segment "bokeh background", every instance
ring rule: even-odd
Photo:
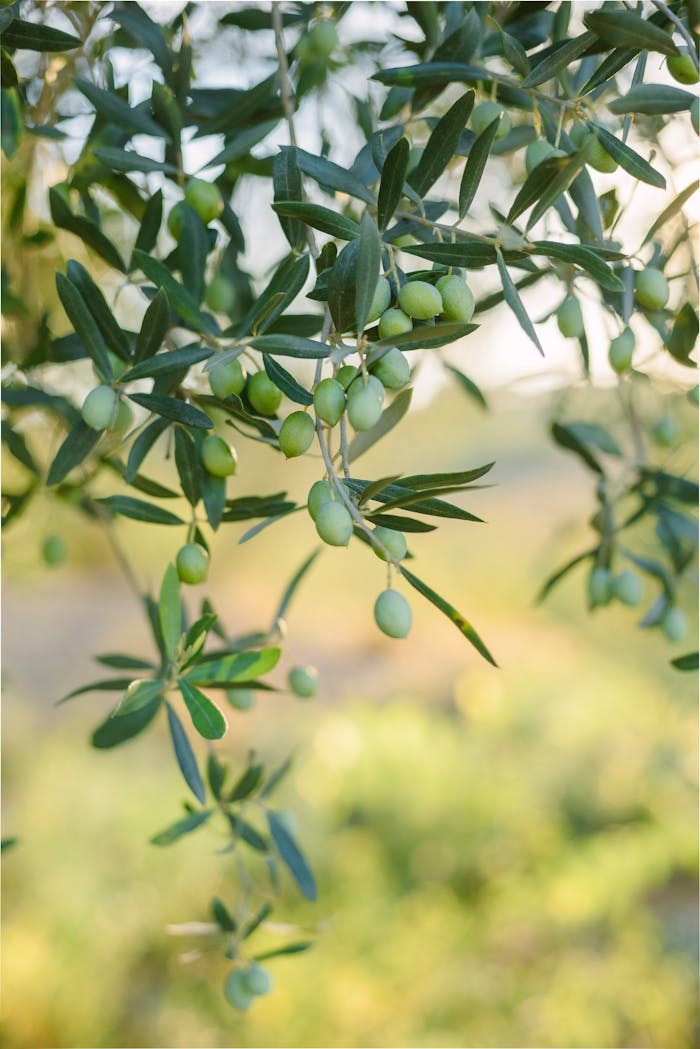
[[[592,384],[580,380],[580,361],[550,320],[539,328],[547,356],[542,363],[506,313],[490,312],[483,330],[446,355],[481,383],[491,405],[483,414],[425,354],[414,408],[399,429],[361,460],[361,476],[469,468],[496,459],[489,487],[463,503],[487,524],[443,523],[438,533],[411,540],[417,573],[473,620],[501,666],[486,665],[446,619],[411,592],[415,626],[408,641],[391,642],[373,625],[372,608],[386,569],[364,546],[325,551],[297,594],[287,622],[287,655],[273,677],[281,686],[291,663],[314,662],[322,672],[318,699],[305,704],[284,692],[261,697],[250,714],[227,710],[230,728],[222,750],[242,765],[250,747],[271,765],[294,752],[294,767],[279,795],[319,879],[319,903],[302,902],[287,882],[278,917],[317,938],[313,951],[270,963],[276,991],[243,1016],[230,1009],[221,992],[227,968],[219,951],[195,956],[198,938],[169,934],[169,926],[207,919],[211,896],[236,903],[236,866],[214,831],[203,831],[164,850],[148,845],[149,837],[176,818],[184,790],[162,722],[124,748],[99,753],[88,746],[90,732],[109,710],[109,698],[96,693],[55,708],[65,692],[101,675],[92,654],[113,650],[151,655],[144,621],[100,528],[43,494],[7,534],[3,566],[3,834],[21,839],[3,858],[2,1044],[8,1047],[405,1046],[694,1047],[700,1039],[697,1005],[697,713],[695,676],[674,672],[668,660],[687,650],[635,625],[640,614],[616,604],[589,616],[585,608],[585,568],[574,571],[541,607],[534,598],[549,572],[592,543],[593,483],[577,460],[550,445],[548,422],[564,416],[603,423],[624,437],[621,404],[606,359],[609,332],[584,284],[580,289],[591,342]],[[302,512],[239,546],[246,525],[227,525],[214,539],[209,593],[230,634],[267,627],[288,577],[316,544],[314,528]],[[689,375],[663,367],[652,335],[638,327],[639,359],[656,380],[642,407],[649,420],[668,410],[682,423],[683,441],[653,461],[679,473],[694,469],[697,414],[685,398]],[[241,443],[239,475],[230,482],[230,495],[285,489],[300,502],[322,468],[312,456],[286,463],[261,445]],[[122,520],[117,526],[139,580],[155,590],[183,535]],[[269,219],[267,190],[254,178],[241,186],[237,201],[250,235],[247,260],[258,279],[284,248]],[[200,83],[220,82],[235,68],[244,84],[258,76],[254,51],[238,54],[204,17],[193,37],[211,49]],[[55,310],[52,271],[80,253],[76,240],[60,233],[53,257],[30,257],[21,291]],[[686,186],[698,152],[686,133],[663,131],[658,160],[674,193]],[[636,245],[661,207],[642,186],[619,231]],[[481,216],[492,199],[522,178],[522,158],[490,161]],[[150,68],[116,52],[116,73],[132,82],[132,102],[149,91]],[[64,178],[67,163],[43,143],[45,177],[30,198],[41,216],[46,185]],[[558,306],[562,291],[543,282],[525,301],[538,321]],[[40,564],[40,544],[49,532],[65,538],[69,559],[54,570]],[[79,399],[93,382],[83,364],[48,375]],[[327,130],[342,159],[348,93],[340,89],[327,104],[341,116]],[[361,38],[380,7],[358,3],[343,32]],[[118,305],[127,328],[144,302],[127,288]],[[301,124],[303,142],[313,149],[319,120],[315,110]],[[146,472],[167,482],[172,467],[155,454]],[[601,192],[616,185],[615,176],[594,176]],[[637,550],[652,550],[653,537],[641,533]],[[476,292],[490,291],[487,277],[476,274]],[[205,160],[192,145],[191,169]],[[349,88],[366,83],[361,68]],[[116,232],[124,217],[107,217]]]

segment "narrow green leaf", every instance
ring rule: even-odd
[[[675,87],[658,84],[645,83],[634,86],[625,96],[612,100],[608,105],[609,110],[614,114],[637,113],[648,115],[660,115],[689,110],[695,97],[692,93]]]
[[[269,334],[258,336],[250,340],[250,346],[262,353],[306,359],[320,359],[328,357],[331,351],[331,347],[324,343],[291,335],[279,334]]]
[[[369,213],[365,211],[360,226],[359,244],[355,268],[355,319],[358,333],[364,329],[379,278],[381,263],[381,243],[379,233],[376,225]]]
[[[265,769],[263,765],[259,763],[251,763],[243,772],[226,797],[227,802],[232,803],[240,801],[250,797],[256,790],[261,783],[265,773]]]
[[[273,619],[273,624],[277,624],[279,620],[284,618],[299,586],[321,552],[321,548],[317,548],[305,559],[290,581],[285,590]]]
[[[150,356],[125,372],[120,378],[120,382],[124,383],[147,377],[153,377],[178,371],[184,368],[189,367],[211,357],[215,351],[211,348],[198,343],[194,343],[183,347],[154,356]]]
[[[23,50],[27,50],[51,53],[64,51],[82,47],[83,43],[79,38],[48,25],[32,22],[15,17],[11,22],[2,32],[2,44],[4,48]]]
[[[193,508],[199,501],[201,493],[200,480],[201,471],[194,441],[187,430],[179,426],[175,426],[174,439],[175,446],[174,451],[175,462],[183,493]]]
[[[296,954],[304,952],[314,946],[314,941],[309,940],[307,941],[301,941],[293,943],[280,947],[271,949],[255,955],[253,957],[256,962],[264,961],[276,957]]]
[[[284,202],[301,202],[303,198],[303,186],[301,173],[297,160],[297,151],[295,147],[282,148],[273,161],[273,178],[274,200],[276,204]],[[287,216],[282,212],[278,212],[283,231],[292,249],[297,250],[304,246],[306,239],[304,228],[302,223],[299,219]]]
[[[462,471],[411,475],[403,478],[397,482],[397,486],[409,488],[415,491],[437,487],[451,488],[457,485],[466,485],[486,475],[496,463],[491,462],[482,466]]]
[[[129,393],[128,397],[136,403],[166,418],[183,424],[187,426],[205,429],[213,428],[214,423],[205,413],[191,405],[175,397],[169,397],[152,394],[143,394]]]
[[[382,512],[409,507],[416,512],[483,523],[481,518],[435,496],[472,491],[471,487],[458,486],[450,487],[442,487],[415,492],[403,485],[398,485],[398,490],[401,494],[388,499],[385,493],[375,497],[383,502]]]
[[[393,429],[406,414],[410,406],[413,390],[410,386],[401,391],[383,411],[377,423],[367,430],[359,432],[353,437],[348,449],[348,461],[351,463],[355,461],[378,441]]]
[[[187,784],[199,802],[204,806],[206,799],[206,794],[204,784],[200,773],[195,755],[185,730],[177,714],[170,703],[166,703],[169,729],[177,762]]]
[[[13,62],[8,53],[4,49],[0,49],[0,87],[7,89],[16,88],[19,83],[19,76]]]
[[[81,463],[99,440],[101,433],[88,426],[81,419],[71,429],[62,443],[51,465],[46,482],[49,487],[62,482],[70,471]]]
[[[143,107],[133,108],[123,99],[118,95],[108,90],[103,89],[79,77],[74,77],[73,82],[78,89],[91,103],[97,112],[108,121],[132,133],[142,133],[150,136],[161,137],[167,137],[167,133],[151,118]]]
[[[587,12],[583,17],[584,23],[597,36],[606,43],[616,47],[633,48],[652,51],[671,56],[680,54],[670,34],[631,11],[611,11],[597,10]]]
[[[452,605],[439,595],[429,586],[404,567],[400,566],[401,573],[406,580],[412,586],[452,621],[457,628],[470,642],[485,659],[494,666],[498,666],[492,655],[470,622],[463,617]]]
[[[268,825],[272,839],[280,856],[292,875],[301,893],[308,899],[312,901],[317,898],[317,889],[314,877],[303,855],[286,825],[277,813],[268,810],[266,814]]]
[[[213,530],[217,530],[222,520],[226,501],[226,478],[215,477],[204,470],[200,473],[200,481],[201,495],[209,525]]]
[[[510,307],[521,327],[535,345],[542,356],[545,356],[537,334],[504,262],[500,250],[497,254],[497,264],[501,278],[505,302]]]
[[[156,354],[164,341],[170,322],[170,309],[166,292],[161,289],[149,305],[144,315],[136,340],[134,358],[136,362],[140,362]]]
[[[150,843],[157,846],[166,846],[172,844],[183,836],[196,830],[208,820],[212,814],[212,810],[200,810],[202,811],[192,812],[182,819],[172,824],[151,838]]]
[[[163,203],[163,195],[160,188],[147,202],[134,246],[136,250],[141,250],[147,254],[151,252],[155,245],[162,221]],[[131,262],[130,269],[135,264]]]
[[[155,285],[165,291],[170,305],[182,319],[196,330],[203,333],[218,335],[218,329],[212,318],[201,312],[195,300],[185,287],[176,280],[164,264],[141,250],[135,249],[133,253],[133,262]]]
[[[177,251],[178,266],[182,275],[183,284],[197,305],[201,302],[204,294],[206,262],[210,246],[206,227],[197,213],[185,201],[182,208],[182,231]]]
[[[139,468],[146,456],[157,440],[168,428],[171,423],[167,420],[159,417],[152,421],[139,435],[134,442],[130,450],[124,476],[127,483],[132,484],[137,476]]]
[[[687,671],[698,670],[699,664],[699,655],[697,651],[676,657],[670,661],[672,666],[676,669],[682,671]]]
[[[388,154],[383,166],[378,196],[377,220],[380,231],[384,232],[399,205],[403,192],[410,155],[410,147],[407,139],[401,137]]]
[[[358,238],[360,233],[360,225],[354,220],[325,207],[303,201],[279,201],[272,204],[274,211],[280,216],[295,218],[317,230],[339,239],[350,240]]]
[[[570,427],[557,423],[553,423],[551,427],[551,433],[554,440],[560,447],[573,452],[579,456],[588,467],[602,476],[604,472],[601,466],[584,442],[580,439]]]
[[[376,525],[381,525],[390,529],[411,533],[425,533],[435,531],[437,527],[421,520],[401,515],[378,513],[374,512],[372,516],[372,522]]]
[[[569,244],[563,244],[547,241],[536,241],[533,246],[537,249],[533,254],[540,254],[577,265],[586,272],[602,287],[608,290],[618,292],[623,290],[623,283],[607,264],[602,261],[593,251],[583,245]]]
[[[155,524],[166,525],[182,525],[184,521],[180,517],[156,505],[128,496],[116,495],[98,499],[96,502],[106,507],[113,512],[132,519]]]
[[[183,631],[182,611],[179,579],[174,564],[169,564],[165,571],[161,586],[158,607],[159,624],[167,655],[172,660]]]
[[[640,49],[636,48],[616,48],[609,53],[579,91],[579,96],[583,96],[611,80],[615,75],[635,58]]]
[[[114,147],[94,147],[93,152],[95,156],[113,170],[121,172],[138,172],[147,173],[158,172],[173,175],[177,175],[177,168],[169,163],[142,156],[133,151]]]
[[[462,220],[471,206],[479,186],[485,167],[500,121],[496,119],[489,124],[477,138],[470,150],[460,186],[459,197],[459,216]]]
[[[272,119],[242,130],[231,137],[222,151],[206,163],[202,170],[223,164],[227,164],[248,156],[252,148],[270,134],[279,123],[279,118]],[[273,180],[275,170],[273,166]],[[279,199],[288,199],[283,197]]]
[[[91,737],[91,745],[98,749],[109,749],[129,740],[142,732],[148,726],[155,716],[162,702],[162,696],[156,696],[147,704],[131,713],[120,716],[110,716],[95,729]]]
[[[535,66],[522,82],[522,88],[537,87],[546,81],[552,79],[565,69],[598,41],[594,32],[587,32],[564,43]]]
[[[317,156],[297,148],[296,155],[298,166],[302,172],[312,178],[323,188],[327,188],[344,193],[370,204],[375,204],[374,196],[364,183],[344,168],[322,157]],[[282,147],[283,151],[290,147]]]
[[[117,707],[112,713],[112,718],[118,718],[126,716],[140,710],[156,699],[161,697],[166,686],[164,681],[151,679],[138,679],[131,682]]]
[[[328,306],[337,332],[355,331],[356,327],[356,307],[355,303],[356,289],[356,276],[357,258],[359,250],[359,241],[352,241],[343,248],[338,255],[329,274],[328,283]]]
[[[668,222],[681,210],[683,206],[697,191],[700,186],[700,180],[695,180],[678,194],[664,210],[659,215],[648,231],[644,238],[640,247],[642,247],[651,241],[659,230],[663,229]]]
[[[437,180],[455,154],[459,140],[473,107],[475,96],[473,91],[468,91],[452,105],[445,115],[440,119],[433,130],[416,167],[409,176],[408,181],[419,196],[423,197]]]
[[[597,552],[596,547],[576,556],[551,575],[548,578],[542,586],[536,598],[536,604],[542,603],[557,584],[576,566],[586,560],[595,556]]]
[[[181,678],[178,682],[179,689],[190,714],[194,727],[203,738],[210,740],[219,739],[225,734],[227,727],[226,719],[219,709],[198,689],[185,678]]]
[[[206,687],[219,681],[234,682],[242,682],[251,681],[273,669],[279,660],[281,652],[278,647],[270,647],[257,651],[236,652],[200,661],[186,676],[187,681]]]
[[[86,305],[93,316],[107,346],[124,361],[129,361],[131,354],[130,346],[126,336],[120,327],[111,311],[103,294],[84,266],[74,260],[70,260],[67,265],[67,276],[70,281],[79,291]]]
[[[545,160],[533,169],[518,192],[508,213],[506,221],[510,225],[533,204],[537,204],[536,217],[530,219],[529,225],[533,224],[569,187],[586,163],[589,150],[585,147],[576,153],[565,157],[552,157]]]
[[[116,669],[133,670],[154,670],[156,669],[153,663],[133,656],[116,653],[109,653],[96,656],[95,660],[103,665]]]
[[[486,70],[456,62],[437,62],[433,61],[406,66],[380,70],[369,78],[386,85],[396,85],[400,87],[442,87],[454,82],[471,82],[475,80],[487,79],[490,75]]]
[[[97,691],[118,691],[122,692],[128,688],[131,683],[131,678],[113,678],[100,680],[74,689],[56,701],[55,706],[61,705],[69,700],[85,694]]]
[[[663,175],[654,169],[651,165],[632,149],[613,135],[606,129],[599,125],[589,121],[588,125],[595,133],[603,147],[618,164],[634,177],[653,186],[664,189],[666,185],[666,181]]]
[[[56,287],[64,309],[69,319],[85,348],[97,367],[101,376],[109,383],[112,379],[112,370],[103,336],[80,291],[67,277],[60,273],[56,273]]]
[[[266,354],[263,358],[263,363],[268,376],[284,393],[289,399],[298,404],[309,406],[313,403],[313,397],[305,388],[301,386],[292,374],[286,369],[272,356]]]
[[[452,374],[460,386],[470,398],[476,402],[482,409],[487,410],[488,406],[487,402],[483,394],[477,385],[459,369],[448,362],[443,361],[443,367]]]

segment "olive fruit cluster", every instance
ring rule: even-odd
[[[225,983],[225,995],[230,1004],[240,1010],[247,1010],[253,1002],[254,998],[268,994],[272,990],[273,984],[272,979],[267,970],[257,964],[253,963],[243,968],[234,968],[229,974]]]
[[[607,567],[597,566],[591,571],[588,581],[588,592],[590,604],[592,608],[608,605],[613,599],[631,607],[637,606],[643,597],[643,585],[640,576],[635,572],[626,568],[614,576]]]
[[[473,316],[475,305],[474,297],[466,282],[456,274],[444,274],[434,285],[422,280],[409,281],[401,287],[398,296],[398,308],[391,308],[382,313],[379,323],[379,334],[382,339],[389,339],[412,329],[414,320],[423,321],[431,321],[438,316],[447,321],[468,323]]]

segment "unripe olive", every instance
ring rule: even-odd
[[[315,432],[314,422],[311,416],[304,411],[298,410],[291,413],[283,422],[279,434],[279,440],[280,448],[287,458],[296,457],[305,453],[312,444]]]
[[[437,281],[437,289],[441,295],[442,305],[441,313],[447,320],[465,323],[469,322],[474,314],[475,304],[474,296],[468,286],[460,277],[453,275],[445,275]]]
[[[420,148],[415,146],[410,148],[409,155],[409,159],[407,167],[407,174],[411,174],[416,168],[422,156],[423,150]]]
[[[697,95],[691,104],[690,110],[691,122],[693,128],[696,134],[700,134],[700,97]]]
[[[247,1010],[253,1002],[254,995],[248,988],[244,971],[240,969],[234,969],[229,974],[225,982],[224,988],[225,996],[229,1003],[235,1008],[239,1010]]]
[[[679,642],[685,637],[688,627],[687,619],[684,613],[678,608],[671,606],[666,609],[661,618],[660,625],[663,632],[670,641],[674,643]]]
[[[207,551],[200,545],[196,543],[186,543],[178,552],[176,558],[176,568],[179,579],[185,584],[199,584],[205,580],[208,572],[209,558]]]
[[[555,148],[550,142],[545,139],[536,139],[528,144],[525,156],[525,166],[528,174],[536,167],[545,160],[555,156],[565,156],[563,151]]]
[[[442,301],[439,291],[432,285],[424,281],[413,281],[406,284],[400,289],[398,298],[399,304],[404,313],[411,317],[421,320],[427,320],[440,313],[442,309]]]
[[[380,594],[374,605],[374,617],[377,624],[384,633],[393,638],[405,638],[410,630],[412,622],[412,612],[410,606],[404,597],[397,591],[393,589],[387,589]]]
[[[312,666],[303,667],[301,666],[296,666],[291,668],[288,674],[288,682],[290,690],[299,698],[307,699],[315,696],[317,691],[318,683],[318,671]]]
[[[386,389],[399,389],[407,384],[410,376],[410,368],[408,360],[398,348],[392,346],[371,369],[371,374],[378,379]]]
[[[392,239],[391,243],[395,246],[399,248],[411,246],[417,243],[416,238],[410,234],[404,234]],[[410,165],[407,170],[410,172]]]
[[[381,339],[386,339],[391,338],[399,334],[412,330],[413,326],[411,318],[401,309],[392,308],[385,311],[380,318],[378,330]]]
[[[678,83],[687,84],[696,84],[698,81],[698,71],[689,48],[685,47],[679,47],[680,54],[669,57],[667,64],[668,69],[672,76]]]
[[[333,497],[331,486],[326,479],[322,479],[315,482],[312,486],[307,497],[307,509],[314,522],[321,506],[328,502],[332,501]]]
[[[232,706],[241,711],[247,711],[254,708],[256,699],[255,691],[252,689],[229,689],[225,691],[227,699]]]
[[[281,403],[283,395],[281,390],[272,382],[263,370],[255,373],[248,378],[247,391],[248,400],[253,408],[262,415],[271,416],[275,414]]]
[[[689,390],[688,390],[687,394],[687,398],[690,403],[696,407],[700,404],[700,388],[697,384]]]
[[[625,329],[616,337],[611,340],[608,355],[609,362],[614,371],[618,373],[623,373],[630,367],[635,345],[635,335],[629,327],[625,327]]]
[[[45,564],[52,567],[57,566],[63,562],[67,555],[67,550],[66,545],[62,537],[55,535],[48,535],[43,541],[41,549],[41,555]]]
[[[112,376],[115,380],[120,378],[120,377],[128,367],[127,363],[120,358],[112,351],[108,349],[107,354],[111,366]],[[98,371],[97,367],[93,362],[93,371],[98,381],[101,381],[102,377],[101,373]]]
[[[245,387],[246,375],[239,358],[215,365],[208,373],[209,384],[214,395],[223,400],[231,394],[240,394]]]
[[[103,430],[111,426],[116,419],[117,405],[117,394],[112,388],[106,385],[99,385],[91,390],[87,395],[83,403],[81,412],[84,422],[94,430]]]
[[[324,422],[332,426],[336,425],[342,416],[345,409],[345,391],[341,383],[335,378],[322,379],[315,388],[313,394],[314,409],[318,417]]]
[[[345,391],[352,381],[359,375],[357,367],[348,364],[340,367],[335,377]]]
[[[378,319],[388,307],[391,300],[391,287],[387,278],[383,276],[379,276],[368,315],[366,323],[370,323]]]
[[[656,421],[652,428],[652,436],[656,444],[662,447],[671,447],[678,441],[680,434],[680,428],[678,422],[671,416],[665,415]]]
[[[613,577],[612,582],[612,592],[614,597],[621,602],[630,606],[637,606],[641,600],[643,593],[643,586],[642,581],[638,574],[628,569],[626,569]]]
[[[309,35],[309,42],[311,46],[311,50],[315,57],[322,58],[326,58],[330,56],[338,43],[338,35],[335,26],[331,20],[324,19],[317,22]]]
[[[585,125],[581,124],[575,124],[569,131],[569,137],[573,145],[577,150],[581,149],[590,133]]]
[[[591,608],[608,605],[612,597],[612,576],[608,569],[603,567],[598,566],[593,569],[588,578],[588,594]]]
[[[267,970],[257,964],[251,964],[243,971],[244,983],[250,993],[256,996],[266,995],[272,990],[273,982]]]
[[[201,458],[206,471],[213,476],[223,478],[236,473],[237,457],[235,451],[219,436],[212,434],[203,439],[201,447]]]
[[[381,416],[384,397],[384,388],[380,380],[370,374],[365,382],[360,378],[350,386],[347,396],[347,412],[349,421],[356,431],[362,431],[372,428]]]
[[[663,273],[655,267],[648,267],[643,270],[635,272],[634,279],[634,287],[637,300],[646,308],[654,310],[663,308],[668,301],[670,293],[669,285]]]
[[[168,230],[176,241],[179,241],[182,234],[183,214],[183,202],[179,201],[171,209],[168,214],[166,222]]]
[[[495,135],[496,141],[504,138],[511,129],[511,123],[509,115],[502,105],[496,102],[488,101],[475,106],[471,116],[471,128],[478,137],[491,122],[500,116],[500,121]]]
[[[340,502],[330,501],[323,503],[317,510],[315,520],[316,529],[321,539],[329,545],[336,546],[347,546],[353,533],[353,523],[349,512]]]
[[[579,337],[583,334],[584,328],[583,318],[581,308],[576,296],[568,295],[558,309],[556,314],[557,324],[562,335],[568,338],[575,338]]]
[[[588,163],[597,170],[603,173],[611,173],[617,170],[618,164],[611,156],[594,133],[594,140],[590,148],[588,159]]]
[[[134,418],[132,408],[124,401],[120,400],[115,421],[111,429],[114,434],[118,436],[124,434],[131,427]]]
[[[205,297],[205,302],[208,307],[216,313],[229,313],[235,304],[236,296],[234,285],[228,279],[221,275],[217,275],[211,281],[206,288]]]
[[[219,190],[215,184],[196,178],[188,181],[185,190],[185,201],[197,214],[205,225],[218,217],[223,209],[224,203]]]
[[[395,561],[400,561],[406,556],[407,550],[407,542],[404,533],[378,525],[374,529],[374,534],[386,549],[391,557]],[[382,560],[387,561],[384,553],[374,546],[372,548],[377,556]]]

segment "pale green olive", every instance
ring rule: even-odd
[[[399,639],[406,637],[410,630],[412,622],[412,612],[410,606],[404,597],[397,591],[393,589],[387,589],[380,594],[375,603],[374,610],[374,618],[381,631],[390,637]]]
[[[698,69],[690,51],[688,47],[679,47],[680,54],[669,57],[667,64],[668,69],[672,76],[678,83],[687,84],[696,84],[699,78],[698,73]]]
[[[612,598],[612,575],[608,569],[600,566],[593,568],[588,578],[588,595],[591,608],[608,605]]]
[[[385,311],[380,318],[378,330],[381,339],[388,339],[408,331],[412,331],[413,325],[411,318],[400,309],[394,308]]]
[[[216,365],[209,370],[208,375],[210,387],[214,395],[220,399],[224,400],[231,394],[239,395],[245,387],[246,375],[240,360],[236,358]]]
[[[209,562],[208,552],[198,543],[186,543],[178,552],[176,558],[176,568],[179,579],[184,583],[193,585],[203,582],[207,577]]]
[[[468,286],[461,278],[455,275],[446,275],[438,280],[436,287],[440,294],[442,302],[441,315],[450,321],[468,323],[474,314],[475,304],[475,298]]]
[[[229,974],[225,982],[224,989],[226,999],[234,1008],[243,1011],[248,1009],[254,1000],[254,994],[248,988],[244,971],[240,969],[234,969]]]
[[[347,546],[353,533],[353,524],[351,516],[347,509],[341,503],[334,501],[324,502],[317,510],[315,520],[316,529],[321,539],[329,545],[336,546]]]
[[[391,287],[387,278],[383,276],[379,276],[368,315],[366,323],[371,323],[378,319],[386,310],[391,300]]]
[[[688,628],[687,618],[681,609],[671,606],[666,609],[661,618],[660,625],[663,632],[670,641],[674,643],[680,642],[686,635]]]
[[[583,334],[584,328],[583,317],[580,305],[576,297],[568,295],[558,309],[556,314],[557,324],[562,335],[568,338],[578,338]]]
[[[358,370],[355,366],[347,364],[340,367],[335,377],[345,391],[350,384],[359,374]]]
[[[619,374],[623,373],[630,367],[635,346],[635,335],[629,327],[625,327],[621,333],[611,341],[608,353],[609,362],[614,371]]]
[[[636,573],[628,569],[626,569],[613,577],[612,582],[612,592],[614,597],[621,602],[632,607],[638,605],[642,598],[643,592],[643,585],[640,576]]]
[[[117,394],[112,388],[106,385],[99,385],[91,390],[87,395],[83,403],[81,412],[84,422],[94,430],[102,430],[111,427],[116,420],[117,410]]]
[[[60,565],[65,559],[67,555],[67,550],[65,542],[60,536],[54,534],[46,536],[42,544],[41,551],[41,555],[45,564],[52,567]]]
[[[227,314],[233,309],[236,299],[236,295],[235,288],[231,281],[221,275],[217,275],[211,281],[206,288],[205,297],[205,303],[213,312]]]
[[[194,210],[205,225],[220,216],[224,203],[220,191],[216,185],[201,179],[195,179],[188,180],[185,190],[185,201]]]
[[[213,476],[223,478],[236,473],[237,457],[234,449],[229,446],[222,438],[212,434],[205,437],[202,442],[201,449],[201,458],[206,471]]]
[[[168,214],[166,223],[168,230],[176,241],[179,241],[182,234],[183,216],[183,203],[181,200],[172,207]]]
[[[399,389],[406,385],[410,377],[410,365],[404,354],[397,347],[392,347],[370,368],[371,374],[381,382],[385,389]]]
[[[654,424],[652,428],[652,436],[656,444],[662,447],[671,447],[676,444],[680,436],[680,427],[676,419],[669,415],[665,415],[658,419]]]
[[[393,561],[400,561],[406,556],[407,550],[407,540],[402,532],[377,525],[372,532],[382,545],[387,551]],[[383,552],[374,546],[372,548],[376,555],[382,560],[386,561],[388,559]]]
[[[511,122],[508,112],[498,102],[488,101],[476,106],[471,115],[471,127],[475,135],[479,135],[496,119],[500,117],[500,121],[495,135],[496,141],[504,138],[511,129]]]
[[[347,412],[349,421],[356,431],[362,431],[370,429],[379,419],[381,415],[384,397],[384,388],[379,379],[370,374],[365,383],[361,377],[350,386],[347,396]]]
[[[327,378],[320,381],[314,389],[313,395],[314,407],[316,414],[321,420],[329,425],[334,426],[338,423],[345,409],[345,393],[343,385],[336,378]]]
[[[291,668],[288,674],[288,682],[290,690],[298,697],[304,699],[313,698],[316,694],[318,686],[318,672],[315,667],[311,666],[304,667],[300,666],[296,666]]]
[[[279,434],[279,445],[286,458],[296,457],[304,454],[312,444],[315,432],[314,422],[311,416],[303,411],[299,410],[291,413],[283,422]]]
[[[252,407],[262,415],[269,416],[275,415],[281,403],[283,395],[281,390],[272,382],[264,371],[259,371],[250,376],[247,383],[247,396]]]
[[[253,963],[246,968],[243,972],[244,980],[244,984],[252,995],[256,996],[260,996],[268,994],[272,990],[273,982],[267,970],[261,966]]]
[[[323,479],[315,482],[312,486],[307,497],[307,510],[314,521],[320,507],[326,503],[332,501],[333,495],[331,487],[327,479]]]
[[[670,293],[668,282],[662,271],[654,267],[648,267],[634,274],[634,287],[637,300],[645,307],[652,310],[661,309],[667,304]]]
[[[398,298],[401,310],[410,317],[421,320],[427,320],[440,313],[443,307],[439,291],[432,285],[424,281],[407,282],[400,290]]]

